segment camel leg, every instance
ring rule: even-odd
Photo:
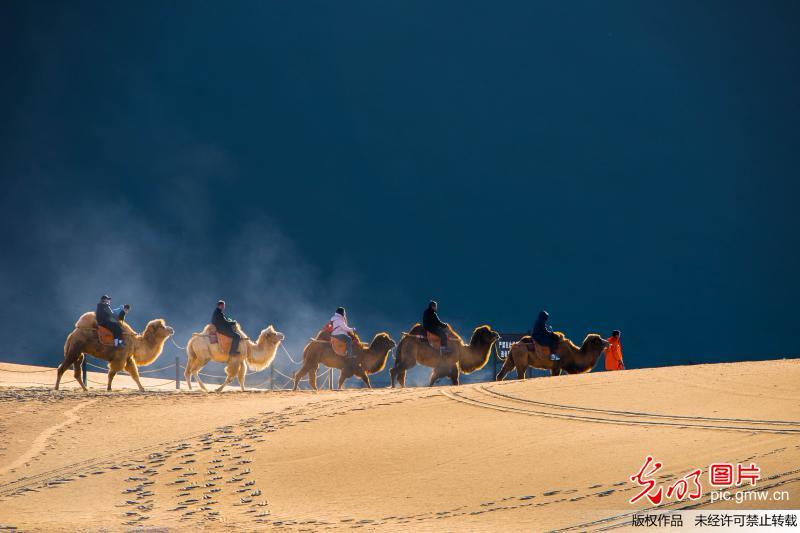
[[[64,373],[69,367],[73,365],[75,359],[73,355],[67,355],[64,360],[59,366],[57,370],[57,378],[55,383],[54,390],[59,390],[60,381]]]
[[[502,381],[506,376],[513,368],[513,363],[512,358],[509,354],[506,358],[502,366],[500,371],[496,377],[496,381]]]
[[[238,373],[237,378],[240,384],[241,391],[243,392],[246,390],[245,385],[245,380],[247,368],[246,367],[246,363],[242,362],[239,369]]]
[[[553,361],[553,366],[551,372],[551,376],[559,376],[561,373],[561,368],[560,363],[559,361],[555,361],[554,363]]]
[[[192,375],[193,360],[192,362],[191,356],[187,361],[187,363],[184,372],[184,379],[190,392],[192,389],[191,381]]]
[[[111,391],[112,382],[114,377],[118,372],[122,371],[127,363],[127,359],[123,359],[113,358],[109,363],[108,383],[107,387],[107,391]]]
[[[83,390],[87,392],[87,388],[83,381],[82,372],[82,364],[84,360],[85,355],[81,352],[73,365],[74,371],[74,376],[76,380]]]
[[[340,370],[340,374],[338,382],[338,390],[344,390],[344,384],[347,378],[345,374],[344,369]]]
[[[227,375],[225,380],[224,381],[215,391],[216,392],[221,392],[227,385],[231,383],[231,382],[235,376],[235,374],[233,375]]]
[[[362,372],[359,376],[369,389],[372,389],[369,377],[367,373],[366,372]]]
[[[54,389],[59,391],[59,386],[63,375],[66,371],[68,369],[73,366],[80,356],[82,358],[83,354],[79,352],[74,352],[70,350],[65,350],[64,359],[57,369],[57,377]],[[83,386],[84,392],[86,389],[85,384]],[[82,384],[82,380],[78,382]]]
[[[113,369],[109,369],[108,378],[107,391],[111,392],[112,388],[112,382],[114,377],[118,371]]]
[[[300,382],[305,375],[309,373],[310,369],[310,365],[305,361],[304,362],[300,369],[293,375],[294,383],[293,387],[293,391],[297,390]]]
[[[450,375],[451,381],[453,385],[460,385],[460,374],[459,370],[457,366],[454,366],[451,370]]]
[[[429,386],[432,387],[440,378],[439,372],[438,368],[433,368],[431,372],[430,381]]]
[[[231,357],[228,361],[226,368],[225,366],[226,378],[224,381],[216,390],[216,392],[221,392],[227,385],[231,383],[234,378],[235,378],[238,371],[235,365],[237,364],[236,358]]]
[[[398,361],[395,367],[390,368],[390,375],[392,376],[393,382],[393,389],[395,380],[399,384],[400,388],[405,388],[405,383],[407,371],[417,365],[415,361],[410,367],[405,367],[402,362]]]
[[[138,368],[133,358],[131,358],[126,365],[125,369],[135,382],[139,388],[140,392],[146,392],[140,381],[139,373]]]
[[[308,378],[310,387],[315,391],[317,391],[318,390],[316,381],[317,377],[318,366],[315,368],[311,368],[310,372],[308,374]]]
[[[526,378],[526,373],[527,367],[521,364],[516,367],[516,374],[517,374],[516,378],[519,380],[525,380]]]
[[[205,385],[200,378],[199,373],[199,372],[202,368],[202,365],[201,367],[194,370],[193,373],[195,379],[200,388],[205,392],[209,392]]]
[[[398,373],[398,381],[399,383],[401,388],[405,388],[406,372],[408,371],[405,369],[400,369]]]

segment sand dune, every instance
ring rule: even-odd
[[[0,525],[42,531],[109,528],[118,531],[140,526],[177,529],[222,528],[309,530],[362,528],[372,530],[595,530],[628,523],[633,512],[648,505],[627,503],[638,490],[630,480],[649,453],[664,463],[659,480],[668,484],[696,467],[705,469],[713,462],[756,462],[764,474],[758,487],[787,490],[793,500],[784,504],[747,502],[745,508],[798,508],[800,481],[800,360],[762,362],[689,366],[434,388],[304,392],[229,392],[214,394],[170,390],[103,392],[98,384],[88,393],[72,390],[56,392],[24,384],[51,381],[55,375],[33,367],[1,365],[18,373],[0,373]],[[699,508],[736,508],[735,503],[710,504],[710,488],[706,483]],[[145,387],[159,386],[164,380],[146,380]],[[665,509],[682,506],[672,501],[661,504]]]

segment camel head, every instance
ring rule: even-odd
[[[285,339],[285,335],[274,328],[273,325],[269,325],[266,329],[262,330],[259,336],[258,340],[258,344],[262,344],[264,342],[269,342],[276,345],[281,342]]]
[[[149,322],[142,333],[142,338],[145,344],[135,351],[134,358],[138,366],[145,366],[153,363],[160,355],[163,349],[164,344],[169,337],[174,334],[173,328],[167,325],[163,319],[156,319]]]
[[[174,334],[174,329],[166,324],[165,319],[156,319],[149,322],[145,328],[143,335],[145,337],[153,337],[157,342],[161,342],[165,340],[169,337]]]
[[[392,349],[396,347],[395,341],[385,331],[380,333],[376,334],[371,343],[369,347],[381,352],[385,353]]]
[[[608,341],[602,338],[599,334],[593,333],[587,335],[583,342],[581,347],[581,351],[585,353],[588,352],[594,353],[595,352],[599,353],[605,350],[609,345]]]
[[[500,339],[500,334],[492,329],[489,325],[482,325],[475,329],[470,340],[470,346],[490,346],[498,340]]]

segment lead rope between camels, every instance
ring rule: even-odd
[[[184,345],[183,347],[177,344],[177,342],[175,341],[173,336],[172,335],[168,338],[170,338],[170,340],[175,346],[176,347],[181,350],[186,350],[186,348]]]

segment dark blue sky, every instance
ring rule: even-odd
[[[218,296],[228,299],[230,311],[253,333],[270,322],[286,332],[295,353],[338,304],[347,306],[353,324],[366,334],[385,327],[395,336],[417,320],[429,298],[439,299],[442,316],[465,333],[484,321],[503,331],[527,330],[541,307],[577,343],[589,332],[622,329],[628,366],[796,356],[800,216],[797,207],[800,154],[800,4],[794,1],[378,2],[47,2],[6,0],[0,4],[0,161],[3,256],[0,274],[4,347],[0,359],[56,364],[71,324],[105,292],[134,305],[133,326],[159,315],[176,325],[181,344],[207,320]]]

